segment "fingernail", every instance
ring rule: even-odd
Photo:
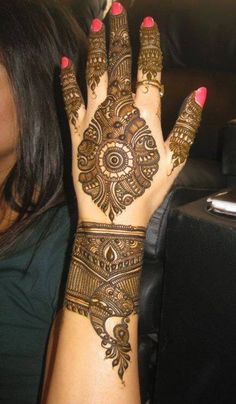
[[[61,69],[65,69],[69,67],[70,65],[70,61],[67,57],[63,56],[61,59]]]
[[[93,20],[91,26],[91,31],[95,33],[99,32],[101,29],[103,25],[102,21],[96,18],[96,19]]]
[[[155,23],[153,18],[151,17],[145,17],[142,23],[142,26],[145,28],[151,28],[153,27]]]
[[[207,93],[207,89],[206,87],[202,87],[198,89],[195,92],[195,100],[198,105],[199,105],[202,109],[204,105],[206,100]]]
[[[114,15],[120,15],[123,11],[123,5],[122,7],[121,3],[117,2],[113,2],[112,4],[111,13]]]

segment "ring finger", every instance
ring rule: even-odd
[[[157,112],[160,107],[160,99],[163,94],[163,87],[161,84],[162,56],[160,45],[160,34],[157,25],[152,17],[146,17],[141,25],[140,34],[140,45],[141,43],[138,65],[137,87],[136,96],[136,103],[138,107],[140,107],[147,104]]]

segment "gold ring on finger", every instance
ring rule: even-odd
[[[137,82],[136,87],[140,86],[138,85],[143,85],[146,89],[145,93],[149,92],[148,91],[148,86],[153,86],[159,89],[160,97],[163,97],[164,95],[164,85],[162,84],[157,80],[142,80]]]

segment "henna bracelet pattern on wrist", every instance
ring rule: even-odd
[[[143,256],[145,229],[141,227],[137,227],[118,225],[107,225],[84,222],[79,225],[73,251],[72,261],[68,279],[65,300],[65,307],[69,310],[76,312],[89,318],[94,329],[101,339],[101,346],[106,350],[105,357],[112,359],[112,367],[118,366],[118,374],[122,382],[125,370],[129,367],[131,346],[129,340],[129,332],[128,328],[129,316],[138,312],[139,285]],[[112,317],[118,321],[113,330],[113,336],[109,333],[106,327],[107,320]]]

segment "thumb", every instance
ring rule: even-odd
[[[173,171],[175,178],[183,167],[188,157],[190,148],[193,143],[197,133],[200,124],[202,112],[203,107],[205,103],[207,93],[207,89],[204,87],[202,87],[190,94],[183,105],[179,116],[170,134],[165,143],[167,154],[169,157],[169,169],[168,175],[172,175]]]

